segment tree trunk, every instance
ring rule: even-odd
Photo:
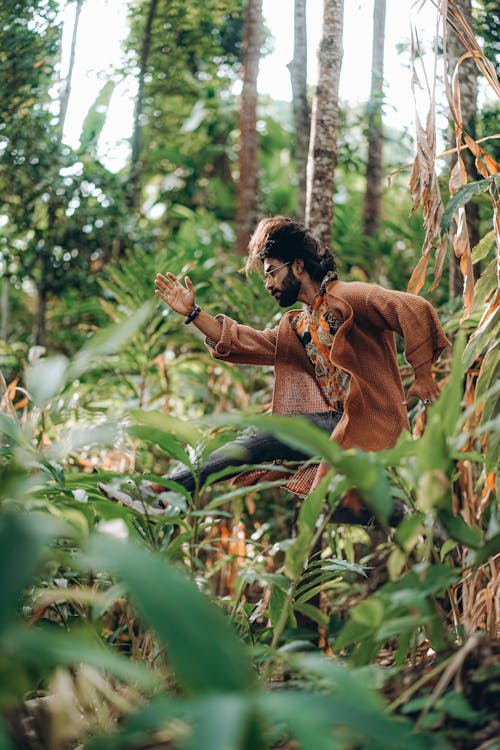
[[[382,161],[383,139],[382,107],[383,95],[384,58],[386,0],[375,0],[373,18],[372,74],[370,99],[368,109],[368,150],[366,172],[366,189],[364,201],[363,222],[363,231],[365,235],[372,237],[377,232],[380,221],[382,201]]]
[[[476,138],[478,71],[473,59],[469,58],[461,62],[459,69],[460,91],[460,100],[463,124],[465,130],[472,138]],[[479,207],[477,203],[469,202],[465,207],[467,227],[471,249],[477,244],[480,238],[479,215]],[[452,251],[450,259],[450,268],[449,291],[451,298],[460,297],[463,293],[464,282],[460,268],[460,261]],[[452,75],[458,59],[466,50],[462,43],[458,38],[452,28],[448,26],[447,46],[449,70],[449,74]],[[474,164],[474,157],[468,149],[464,149],[461,153],[467,173],[468,181],[475,181],[480,179]],[[456,0],[456,4],[469,23],[473,28],[473,21],[471,7],[471,0]],[[453,124],[449,127],[449,141],[453,148],[455,145]],[[456,161],[456,156],[451,158],[450,172]],[[476,264],[474,270],[476,274],[480,271]],[[452,229],[452,241],[456,229]]]
[[[294,54],[293,59],[288,65],[291,80],[295,133],[295,159],[296,163],[298,196],[297,201],[297,218],[301,221],[305,221],[307,181],[307,160],[309,148],[310,128],[310,112],[307,97],[307,34],[306,11],[306,0],[295,0],[294,11]]]
[[[243,59],[243,85],[242,89],[239,122],[240,139],[239,154],[239,176],[237,188],[236,219],[236,253],[241,256],[246,254],[249,238],[256,218],[258,179],[258,141],[256,125],[257,119],[257,81],[263,25],[262,8],[262,0],[247,0],[244,24],[244,34],[242,55]]]
[[[8,329],[8,321],[9,299],[9,280],[5,276],[2,281],[1,296],[1,302],[0,306],[1,310],[0,319],[0,340],[7,341]]]
[[[152,28],[156,13],[158,0],[150,0],[148,8],[146,23],[142,40],[139,69],[138,89],[134,107],[133,130],[131,148],[131,155],[128,185],[126,200],[127,206],[133,210],[137,209],[140,201],[140,178],[141,164],[140,160],[141,148],[141,117],[143,108],[144,88],[151,45]]]
[[[318,80],[313,102],[311,133],[307,172],[307,188],[306,223],[325,246],[330,247],[331,241],[333,210],[334,172],[337,160],[338,94],[342,56],[343,0],[324,0],[323,13],[323,32],[318,54],[319,71]]]
[[[37,285],[37,295],[35,316],[32,339],[35,346],[45,346],[46,338],[46,319],[51,269],[50,254],[52,245],[49,237],[40,257],[40,276]]]

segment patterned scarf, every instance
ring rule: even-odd
[[[337,275],[330,271],[324,278],[311,306],[307,307],[292,319],[292,327],[305,349],[307,355],[313,365],[317,379],[322,391],[332,410],[342,412],[349,384],[349,375],[329,362],[330,352],[334,337],[340,326],[339,321],[334,317],[329,308],[326,296],[326,287],[332,281],[337,279]]]

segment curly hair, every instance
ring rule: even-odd
[[[304,260],[304,267],[314,281],[321,281],[328,272],[337,273],[335,258],[330,249],[322,247],[320,243],[310,230],[300,223],[292,219],[281,216],[263,218],[258,224],[249,242],[249,253],[245,268],[247,272],[259,268],[267,258],[272,257],[284,262],[288,262],[299,258]]]

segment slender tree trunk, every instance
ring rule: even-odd
[[[131,156],[126,204],[133,210],[137,209],[140,201],[140,180],[141,164],[140,160],[141,148],[141,119],[143,107],[145,79],[147,72],[149,57],[151,46],[152,29],[158,5],[158,0],[149,0],[147,17],[142,40],[139,69],[138,89],[134,107],[133,129],[131,149]]]
[[[291,80],[295,133],[295,155],[297,174],[298,197],[297,204],[297,218],[301,221],[305,221],[307,181],[307,160],[309,148],[310,128],[310,111],[307,96],[307,39],[306,0],[295,0],[294,11],[294,54],[293,59],[288,65]]]
[[[37,301],[35,315],[33,334],[33,343],[38,346],[44,346],[46,341],[46,325],[47,305],[49,293],[51,268],[50,255],[52,244],[50,236],[40,257],[40,276],[37,283]]]
[[[258,181],[258,139],[256,126],[257,116],[257,80],[262,39],[263,20],[262,13],[262,0],[247,0],[244,24],[243,57],[243,78],[239,122],[240,139],[239,156],[239,176],[237,188],[236,221],[236,253],[241,256],[246,254],[249,238],[256,218]]]
[[[365,235],[374,236],[379,227],[382,203],[382,161],[383,139],[382,107],[383,91],[386,0],[375,0],[373,18],[372,74],[370,100],[368,110],[368,153],[366,171],[366,189],[364,201],[363,222],[363,230]]]
[[[1,297],[0,333],[0,340],[7,341],[8,329],[8,320],[9,298],[9,279],[4,277],[2,281]]]
[[[478,75],[477,67],[472,59],[468,58],[461,63],[459,68],[460,92],[460,100],[463,124],[465,130],[472,138],[476,138],[477,105],[478,85],[477,81]],[[479,215],[479,207],[477,203],[469,202],[465,207],[467,226],[471,248],[477,244],[480,238]],[[450,260],[450,271],[449,290],[451,298],[462,296],[464,282],[460,268],[460,261],[452,252]],[[449,71],[452,74],[458,59],[466,50],[462,43],[458,38],[452,28],[448,25],[447,49],[448,53]],[[469,181],[475,181],[480,179],[474,164],[474,158],[470,151],[464,149],[461,153]],[[469,23],[473,27],[471,0],[456,0],[456,4]],[[449,140],[451,145],[455,147],[454,130],[453,125],[449,127]],[[456,157],[451,157],[450,172],[456,161]],[[476,264],[474,270],[477,274],[479,270]],[[452,229],[452,241],[454,232]]]
[[[313,102],[311,133],[307,172],[308,179],[307,186],[306,223],[325,246],[330,246],[332,229],[333,213],[334,174],[337,159],[338,101],[338,93],[342,56],[343,0],[324,0],[323,13],[323,32],[318,54],[319,69],[318,80]]]

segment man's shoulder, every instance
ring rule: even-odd
[[[327,287],[327,293],[333,297],[349,302],[362,298],[364,298],[374,290],[378,285],[364,282],[352,281],[342,281],[338,280],[330,283]]]

